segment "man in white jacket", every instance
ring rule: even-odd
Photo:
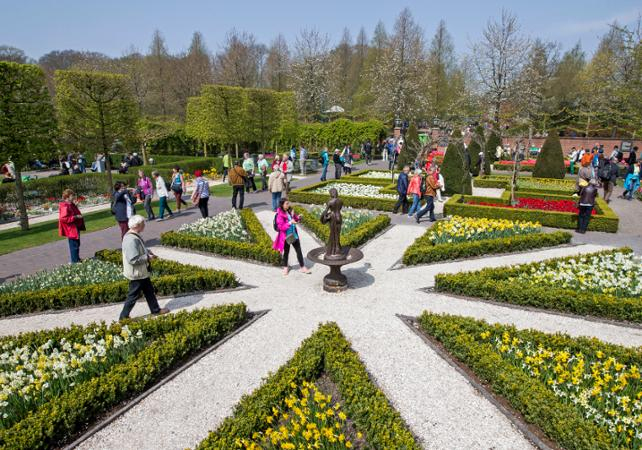
[[[164,220],[164,214],[166,208],[170,218],[173,218],[173,214],[167,202],[168,192],[164,179],[160,175],[158,171],[153,171],[152,175],[155,180],[156,187],[156,191],[159,198],[159,217],[157,220],[157,222]]]

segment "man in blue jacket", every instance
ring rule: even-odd
[[[329,162],[329,158],[328,151],[327,147],[323,147],[320,157],[321,157],[322,168],[322,172],[321,176],[320,181],[326,181],[327,170],[328,168]]]
[[[409,182],[408,175],[410,170],[409,166],[405,165],[402,171],[399,175],[397,182],[397,191],[399,196],[396,204],[393,210],[393,213],[398,213],[399,208],[401,205],[403,214],[407,214],[408,210],[408,204],[406,196]]]

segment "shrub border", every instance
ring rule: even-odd
[[[248,396],[244,396],[234,409],[234,414],[226,419],[198,445],[198,449],[227,449],[235,448],[237,439],[250,439],[253,433],[267,428],[266,417],[272,414],[271,408],[279,406],[283,399],[296,391],[290,383],[298,384],[316,379],[324,372],[328,374],[339,390],[344,400],[345,411],[354,422],[357,429],[363,433],[368,444],[375,448],[417,449],[421,448],[399,414],[391,405],[382,391],[374,384],[358,356],[335,323],[324,324],[302,343],[292,358],[275,373],[265,380],[264,384]]]
[[[531,284],[512,281],[507,284],[506,279],[529,271],[543,262],[535,262],[510,267],[488,268],[482,270],[452,274],[436,274],[435,279],[435,291],[480,298],[493,301],[576,314],[583,316],[587,315],[614,320],[642,323],[642,298],[628,297],[617,297],[610,295],[576,291],[546,286],[535,286]],[[632,253],[629,247],[586,254],[552,259],[543,261],[548,267],[559,261],[567,261],[582,257],[619,252]]]
[[[232,257],[250,261],[255,261],[277,266],[281,265],[281,255],[272,248],[272,240],[252,210],[247,208],[239,211],[244,224],[248,233],[252,237],[252,242],[236,242],[218,238],[198,236],[172,231],[161,233],[160,240],[163,245],[179,248],[183,248],[205,252],[211,254]]]
[[[289,199],[294,202],[309,204],[324,204],[329,200],[329,195],[309,192],[310,191],[327,185],[336,182],[344,182],[342,177],[340,180],[331,180],[317,183],[293,190],[289,194]],[[367,209],[388,212],[392,211],[397,201],[396,199],[380,199],[367,197],[349,196],[341,196],[344,205],[359,209]],[[381,193],[390,193],[390,183],[386,181],[386,184],[365,182],[361,180],[348,179],[344,181],[348,183],[371,185],[381,187],[386,186]]]

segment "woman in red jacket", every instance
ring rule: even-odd
[[[79,252],[80,244],[80,232],[85,230],[84,220],[78,207],[74,202],[76,197],[74,191],[66,188],[63,192],[63,201],[59,203],[59,235],[68,238],[68,242],[71,256],[71,263],[75,263],[80,262]]]

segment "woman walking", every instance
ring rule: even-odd
[[[287,199],[282,198],[279,202],[276,218],[276,222],[278,233],[273,244],[274,249],[282,253],[283,257],[283,275],[287,276],[289,272],[288,260],[289,256],[290,246],[294,247],[300,267],[299,272],[307,274],[311,273],[309,269],[305,266],[303,255],[301,250],[300,239],[297,231],[296,224],[300,222],[300,216],[294,213]]]
[[[62,196],[63,201],[59,203],[59,235],[63,237],[67,237],[69,246],[71,263],[76,263],[80,262],[79,252],[80,244],[80,232],[85,230],[84,220],[80,211],[75,202],[76,197],[74,191],[70,189],[64,189]]]
[[[192,202],[199,205],[198,206],[203,218],[207,218],[209,214],[208,209],[208,204],[210,195],[209,188],[209,184],[207,180],[202,176],[202,170],[195,170],[194,175],[196,176],[194,192],[192,195]]]
[[[114,186],[114,190],[112,204],[112,212],[115,216],[117,222],[118,222],[121,232],[121,240],[127,232],[129,230],[128,223],[129,218],[135,215],[135,211],[134,204],[136,203],[136,199],[132,191],[128,188],[126,183],[122,182],[116,182]]]
[[[144,171],[140,170],[138,172],[138,180],[137,185],[143,201],[145,210],[147,215],[147,220],[155,220],[155,215],[151,206],[154,191],[154,187],[150,178],[144,175]]]
[[[182,199],[182,195],[184,191],[185,185],[184,175],[180,171],[180,166],[174,166],[173,170],[171,183],[170,188],[174,194],[176,202],[177,213],[181,213],[181,205],[187,206],[187,203]]]
[[[152,176],[155,180],[156,187],[156,191],[159,198],[159,217],[156,222],[164,220],[164,214],[166,208],[171,219],[173,214],[167,202],[168,194],[164,179],[160,175],[158,171],[153,171]]]
[[[408,186],[407,195],[413,195],[413,202],[410,209],[408,213],[408,217],[412,217],[414,213],[418,212],[422,195],[421,189],[422,179],[422,173],[421,169],[417,169]]]
[[[284,176],[279,165],[274,170],[270,175],[268,181],[268,190],[270,191],[272,198],[272,210],[276,212],[285,186]]]

